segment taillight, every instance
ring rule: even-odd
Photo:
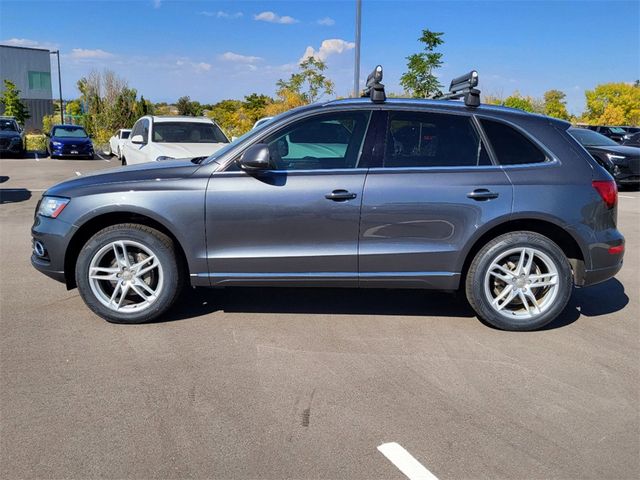
[[[613,208],[617,204],[618,192],[616,184],[614,180],[605,181],[593,180],[592,185],[596,190],[599,194],[609,209]]]

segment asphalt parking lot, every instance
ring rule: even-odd
[[[281,289],[190,290],[164,322],[136,326],[111,325],[89,312],[75,292],[39,274],[30,266],[30,229],[37,200],[48,186],[63,179],[119,165],[117,160],[53,160],[32,156],[26,159],[0,159],[0,405],[2,478],[266,478],[405,479],[400,470],[376,449],[383,443],[397,442],[438,479],[521,478],[640,479],[640,192],[620,192],[619,225],[627,240],[626,264],[616,278],[590,289],[576,290],[564,315],[542,332],[512,333],[494,330],[479,322],[466,304],[450,294],[408,291]]]

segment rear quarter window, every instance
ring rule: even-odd
[[[499,164],[504,165],[516,165],[542,163],[548,160],[546,155],[529,139],[512,127],[501,122],[481,118],[480,122],[487,136],[497,158]]]

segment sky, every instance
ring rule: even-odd
[[[61,51],[63,98],[77,98],[76,81],[93,70],[111,69],[128,81],[129,85],[154,102],[172,102],[184,94],[205,104],[228,98],[240,98],[253,92],[274,95],[276,80],[289,77],[303,57],[314,54],[327,62],[327,74],[336,84],[336,96],[348,96],[353,88],[355,21],[355,0],[335,1],[204,1],[176,0],[98,1],[88,0],[62,1],[0,0],[0,43],[54,49]],[[569,111],[578,115],[584,108],[584,91],[604,82],[633,82],[640,77],[640,1],[601,1],[406,1],[362,0],[361,85],[375,65],[382,64],[387,92],[403,92],[398,80],[406,68],[406,57],[421,50],[418,40],[424,28],[443,33],[443,65],[437,73],[444,85],[452,78],[475,68],[479,72],[480,88],[484,94],[507,96],[515,92],[538,97],[551,88],[566,92]],[[52,84],[57,92],[57,70],[52,64]]]

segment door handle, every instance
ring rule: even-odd
[[[477,189],[467,194],[467,197],[477,201],[483,201],[497,198],[499,195],[499,193],[491,191],[487,189],[481,188],[482,189]]]
[[[334,201],[344,201],[354,199],[357,197],[357,194],[349,192],[346,190],[335,190],[330,193],[325,195],[326,199]]]

